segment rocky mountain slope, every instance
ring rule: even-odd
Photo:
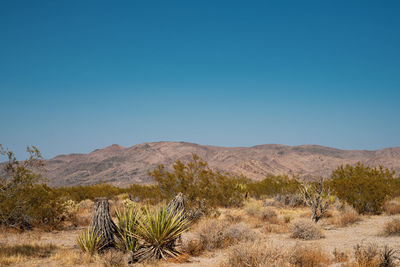
[[[51,185],[56,186],[84,185],[102,182],[106,182],[121,186],[127,186],[132,183],[152,183],[151,178],[147,176],[148,171],[154,169],[157,165],[162,164],[169,167],[178,159],[185,161],[189,160],[194,152],[209,163],[212,168],[244,175],[255,180],[260,180],[268,174],[295,174],[305,178],[319,175],[328,176],[332,170],[343,164],[352,164],[360,161],[372,166],[380,164],[392,169],[400,174],[400,147],[382,149],[374,151],[356,150],[344,150],[314,145],[288,146],[271,144],[248,147],[226,147],[206,146],[183,142],[157,142],[140,144],[127,148],[117,145],[112,145],[103,149],[99,149],[87,154],[79,154],[61,155],[47,161],[46,166],[48,170],[45,176],[49,178]]]

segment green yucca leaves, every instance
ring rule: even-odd
[[[120,246],[120,248],[126,251],[135,251],[137,247],[137,238],[131,235],[131,233],[135,233],[140,219],[140,210],[134,205],[128,208],[124,207],[123,211],[116,210],[116,216],[118,224],[117,229],[118,237],[122,243]]]
[[[90,254],[91,255],[100,251],[105,245],[101,240],[101,234],[100,234],[96,231],[90,230],[92,229],[86,229],[88,230],[84,230],[78,234],[78,238],[77,236],[76,241],[78,245],[82,251]]]
[[[145,208],[140,220],[138,222],[136,233],[131,232],[130,235],[138,239],[141,245],[135,256],[140,260],[157,259],[165,259],[169,257],[175,257],[179,255],[179,253],[176,249],[175,240],[184,232],[188,229],[189,224],[189,220],[183,217],[182,211],[175,214],[171,211],[168,211],[165,206],[159,206],[151,210],[149,208]]]

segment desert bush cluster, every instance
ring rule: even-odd
[[[4,170],[5,176],[0,178],[0,226],[10,227],[24,229],[31,228],[35,226],[44,225],[47,227],[56,227],[59,223],[65,210],[63,205],[64,201],[60,197],[53,188],[48,187],[45,183],[40,173],[44,166],[43,160],[39,150],[35,147],[28,147],[27,151],[30,155],[28,159],[21,162],[16,160],[14,153],[5,149],[0,144],[0,154],[7,156],[8,160],[4,165]]]

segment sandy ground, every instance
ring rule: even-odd
[[[382,247],[386,245],[400,251],[400,236],[385,237],[380,234],[386,222],[395,218],[400,218],[400,215],[392,216],[380,215],[382,216],[362,216],[362,220],[353,225],[341,228],[337,228],[330,226],[323,227],[325,238],[313,241],[303,241],[290,238],[290,233],[279,234],[271,233],[264,236],[262,241],[267,242],[281,243],[287,245],[294,245],[317,244],[326,252],[331,256],[334,249],[345,252],[352,252],[354,248],[357,244],[373,243],[377,246]],[[59,249],[68,254],[68,252],[77,254],[79,250],[75,242],[78,230],[69,230],[71,231],[45,232],[29,231],[21,234],[17,233],[0,233],[0,244],[5,244],[9,245],[16,244],[20,244],[26,242],[44,244],[55,244]],[[211,252],[207,252],[201,256],[197,257],[190,257],[186,263],[176,264],[169,263],[163,266],[215,266],[225,258],[228,250],[218,250]],[[38,259],[30,263],[26,262],[21,262],[20,266],[63,266],[56,262],[50,262],[49,259]],[[99,266],[89,264],[86,266]]]

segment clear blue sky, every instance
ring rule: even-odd
[[[0,1],[0,76],[1,104],[0,142],[24,157],[24,147],[31,144],[38,146],[46,158],[65,153],[80,152],[84,153],[116,143],[125,146],[154,141],[187,141],[203,144],[227,146],[247,146],[269,143],[277,143],[289,145],[317,144],[347,149],[375,149],[400,145],[400,1],[179,1],[10,1]]]

